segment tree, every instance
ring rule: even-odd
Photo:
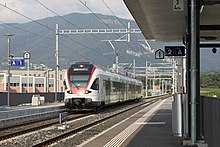
[[[214,73],[205,74],[201,75],[200,82],[200,86],[203,88],[219,88],[220,86],[220,73],[218,72],[212,72]]]

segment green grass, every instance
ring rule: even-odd
[[[200,94],[203,96],[208,96],[213,97],[215,95],[220,98],[220,88],[201,88],[200,90]]]

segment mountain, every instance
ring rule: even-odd
[[[220,50],[217,49],[217,52],[215,53],[212,52],[212,48],[203,48],[200,50],[201,52],[200,58],[201,62],[201,71],[206,73],[214,71],[220,71],[220,57],[219,59],[220,55]]]
[[[7,53],[7,42],[5,34],[14,34],[15,36],[11,37],[11,53],[16,57],[22,57],[24,51],[29,51],[31,54],[31,63],[39,64],[43,64],[55,70],[55,35],[56,37],[55,30],[56,24],[59,24],[59,29],[63,30],[66,29],[94,29],[125,28],[130,21],[131,25],[131,28],[138,28],[137,24],[132,20],[118,19],[113,16],[97,14],[98,18],[93,14],[87,14],[73,13],[60,17],[56,16],[30,22],[26,23],[22,23],[0,24],[0,60],[2,64],[0,66],[1,69],[6,69]],[[107,40],[116,40],[123,36],[122,34],[95,34],[91,35],[85,34],[83,35],[59,35],[59,63],[60,69],[67,68],[72,63],[81,59],[92,62],[97,65],[107,66],[111,67],[115,60],[115,54],[108,54],[113,51],[112,47]],[[118,41],[117,42],[113,41],[112,43],[119,53],[119,62],[128,63],[132,63],[134,58],[136,61],[136,66],[145,66],[146,59],[149,62],[161,62],[154,59],[154,53],[150,53],[139,44],[146,45],[143,41],[137,41],[145,39],[142,34],[131,34],[131,43]],[[220,65],[218,65],[220,59],[218,58],[219,52],[212,54],[211,50],[205,49],[201,51],[201,63],[203,72],[207,72],[215,70],[220,70]],[[150,41],[151,48],[155,50],[159,49],[164,49],[164,45],[171,45],[176,43],[167,43]],[[17,67],[11,67],[16,69]]]

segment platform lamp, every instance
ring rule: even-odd
[[[7,36],[7,40],[8,50],[8,74],[7,89],[7,105],[9,108],[10,104],[10,66],[11,62],[10,64],[11,57],[10,50],[10,44],[11,38],[9,38],[15,35],[13,34],[6,34],[3,36]]]

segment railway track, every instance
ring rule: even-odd
[[[21,124],[16,126],[0,129],[0,141],[6,139],[21,135],[27,133],[35,131],[41,129],[46,128],[48,127],[59,123],[59,119],[57,118],[53,118],[51,119],[43,120],[30,123],[25,124]],[[85,114],[73,115],[74,114],[67,116],[69,117],[69,121],[76,119],[82,118],[87,116],[92,114],[90,113]]]
[[[33,147],[46,146],[50,145],[55,142],[57,142],[70,136],[80,132],[97,125],[109,120],[115,117],[116,116],[117,116],[124,113],[136,108],[142,106],[146,107],[151,105],[153,104],[160,99],[164,99],[164,97],[160,98],[156,98],[150,99],[146,102],[135,106],[116,113],[112,114],[108,116],[92,122],[79,127],[70,129],[67,131],[57,136],[41,142],[37,144],[33,145]]]
[[[104,117],[102,116],[99,116],[93,120],[88,120],[90,121],[85,120],[84,122],[79,123],[79,125],[74,127],[69,126],[71,127],[67,130],[61,132],[57,131],[57,126],[59,122],[58,118],[45,121],[41,121],[36,123],[32,123],[27,125],[21,125],[18,127],[9,128],[4,130],[0,130],[0,141],[4,140],[10,138],[13,140],[14,137],[17,136],[16,138],[21,138],[18,136],[22,135],[33,132],[34,131],[36,132],[37,130],[44,129],[51,126],[55,126],[55,132],[53,137],[49,137],[49,139],[42,139],[30,145],[27,146],[29,146],[33,145],[34,146],[43,146],[48,145],[52,143],[67,137],[67,136],[71,136],[71,135],[84,130],[95,125],[99,124],[112,118],[116,116],[132,109],[134,109],[143,105],[149,105],[156,101],[157,101],[158,97],[152,97],[146,100],[148,102],[140,103],[141,104],[137,103],[135,107],[131,107],[125,110],[121,111],[118,110],[120,110],[124,107],[126,107],[124,105],[120,105],[115,108],[110,107],[101,111],[97,112],[97,114],[92,113],[81,114],[77,114],[69,115],[68,118],[68,122],[75,121],[88,117],[93,115],[101,115],[103,114],[105,116],[105,112],[106,114],[109,112],[115,111],[119,111],[120,112],[115,112],[108,116]],[[1,141],[0,143],[0,147],[1,145]],[[40,137],[40,132],[39,135]]]
[[[31,132],[45,128],[49,127],[53,125],[59,124],[59,118],[57,117],[53,117],[55,118],[52,118],[41,120],[31,122],[23,124],[19,124],[14,126],[3,128],[0,129],[0,141],[21,135],[27,133]],[[68,121],[70,121],[78,119],[89,116],[90,115],[97,113],[101,113],[102,111],[104,112],[109,110],[113,108],[109,108],[95,112],[91,112],[84,114],[75,114],[69,113],[68,116]]]

